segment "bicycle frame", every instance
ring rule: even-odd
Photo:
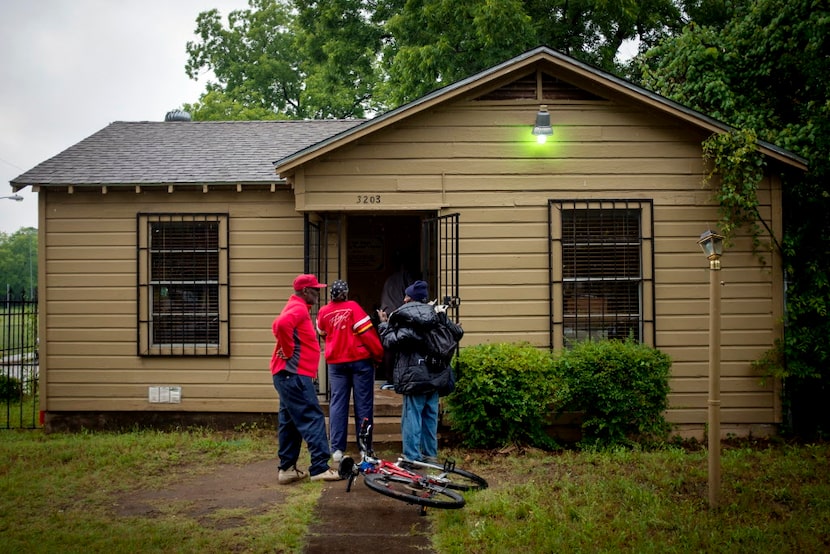
[[[486,488],[487,484],[483,478],[469,472],[455,468],[454,462],[447,461],[444,465],[413,461],[400,458],[395,463],[376,457],[368,441],[372,427],[366,418],[362,424],[358,439],[363,456],[359,463],[348,457],[341,460],[339,472],[342,478],[347,479],[347,492],[351,491],[351,486],[358,476],[363,475],[366,486],[376,492],[406,502],[421,505],[421,515],[425,514],[426,507],[434,507],[448,509],[456,509],[464,506],[466,500],[455,491]],[[422,474],[412,471],[408,468],[440,471],[437,475]],[[451,472],[459,481],[455,482],[448,476]]]

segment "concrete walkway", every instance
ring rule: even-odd
[[[309,530],[309,539],[305,554],[365,554],[379,551],[401,553],[413,552],[432,553],[430,519],[420,515],[420,507],[386,497],[366,488],[361,476],[353,484],[350,492],[346,492],[346,481],[325,483],[314,514],[319,522],[312,525]]]

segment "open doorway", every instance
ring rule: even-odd
[[[382,292],[384,284],[389,277],[405,266],[413,281],[421,277],[421,215],[351,215],[347,217],[347,265],[345,278],[349,284],[351,299],[357,302],[374,318],[377,310],[382,304]],[[399,304],[404,300],[400,297]]]

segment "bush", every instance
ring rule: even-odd
[[[22,388],[21,381],[16,378],[4,375],[0,375],[0,400],[7,401],[16,401],[22,399]]]
[[[563,400],[561,411],[576,411],[584,413],[580,446],[597,446],[628,445],[638,442],[642,444],[666,439],[671,428],[663,415],[668,405],[669,381],[671,361],[667,355],[653,348],[630,339],[625,341],[610,340],[581,342],[560,354],[556,361],[557,372],[567,383],[568,398]]]
[[[558,389],[554,360],[550,353],[525,343],[519,344],[483,344],[463,348],[459,354],[456,367],[456,390],[446,398],[451,428],[458,433],[466,446],[477,448],[493,448],[511,444],[524,444],[547,449],[557,448],[555,442],[545,432],[545,422]]]

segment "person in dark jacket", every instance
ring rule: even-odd
[[[441,322],[450,325],[459,340],[464,331],[445,317],[441,318],[433,305],[427,303],[428,295],[427,282],[418,280],[406,288],[405,304],[388,315],[382,309],[378,313],[380,319],[379,332],[384,348],[394,352],[394,386],[396,392],[403,395],[404,401],[401,428],[403,447],[403,455],[406,459],[437,462],[438,443],[437,438],[439,397],[452,391],[452,371],[449,363],[435,365],[427,363],[429,353],[427,345],[427,333]]]

